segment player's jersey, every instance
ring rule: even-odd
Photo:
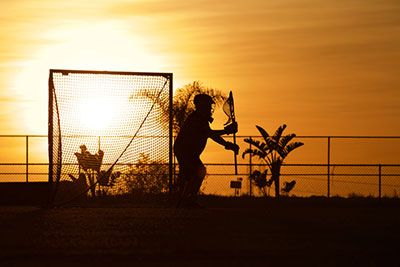
[[[211,133],[211,129],[209,125],[209,117],[202,114],[196,111],[188,116],[179,132],[174,145],[174,151],[175,155],[179,158],[183,157],[189,159],[198,159],[200,155],[206,146],[207,140]]]

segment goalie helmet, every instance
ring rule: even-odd
[[[215,103],[212,97],[207,94],[199,94],[194,97],[194,104],[196,107],[200,105],[207,104],[215,104]]]

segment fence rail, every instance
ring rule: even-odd
[[[377,197],[392,196],[397,197],[400,192],[400,157],[398,151],[400,151],[400,136],[297,136],[296,138],[304,142],[306,150],[301,153],[303,146],[298,152],[294,152],[294,162],[289,162],[283,166],[281,176],[281,183],[292,180],[296,180],[296,186],[289,194],[301,196],[319,195],[324,196],[337,196],[360,195]],[[0,182],[16,181],[22,182],[48,181],[47,135],[0,135]],[[238,175],[234,175],[234,167],[232,163],[220,163],[210,162],[206,164],[208,175],[202,188],[203,192],[207,194],[228,195],[238,194],[238,190],[230,188],[230,181],[242,178],[241,194],[256,196],[262,194],[255,186],[250,184],[248,177],[250,173],[256,169],[266,169],[265,164],[260,163],[254,158],[248,156],[244,159],[240,159],[238,166]],[[243,142],[243,138],[262,138],[259,136],[236,136],[241,148],[246,148],[250,145]],[[295,161],[303,161],[296,164]],[[289,155],[289,159],[293,157]]]

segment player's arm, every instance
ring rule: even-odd
[[[223,130],[212,130],[211,133],[210,138],[217,143],[223,146],[225,146],[227,142],[227,141],[222,138],[221,135],[225,134],[224,133],[220,133],[221,131],[225,131]]]
[[[234,151],[236,155],[239,151],[239,147],[238,145],[228,141],[224,140],[221,136],[222,135],[211,135],[210,137],[212,140],[225,147],[225,149]]]
[[[210,136],[214,141],[213,137],[219,136],[227,134],[232,134],[237,133],[238,129],[238,126],[236,122],[234,122],[230,124],[226,126],[225,126],[223,130],[209,130],[211,131]],[[216,142],[218,143],[217,140]]]
[[[210,137],[212,140],[225,147],[225,149],[234,151],[237,155],[238,154],[239,148],[239,146],[231,142],[229,142],[223,139],[221,136],[225,134],[229,134],[236,133],[237,131],[237,123],[232,123],[224,128],[224,130],[210,130]]]

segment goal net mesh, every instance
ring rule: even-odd
[[[169,161],[170,127],[169,121],[172,89],[172,74],[154,73],[106,72],[59,70],[51,70],[49,80],[49,178],[52,185],[52,192],[50,201],[54,204],[67,202],[79,198],[84,198],[107,194],[115,194],[136,189],[144,191],[153,186],[153,190],[164,191],[168,189],[169,177]],[[145,170],[152,170],[154,174],[147,172]]]

